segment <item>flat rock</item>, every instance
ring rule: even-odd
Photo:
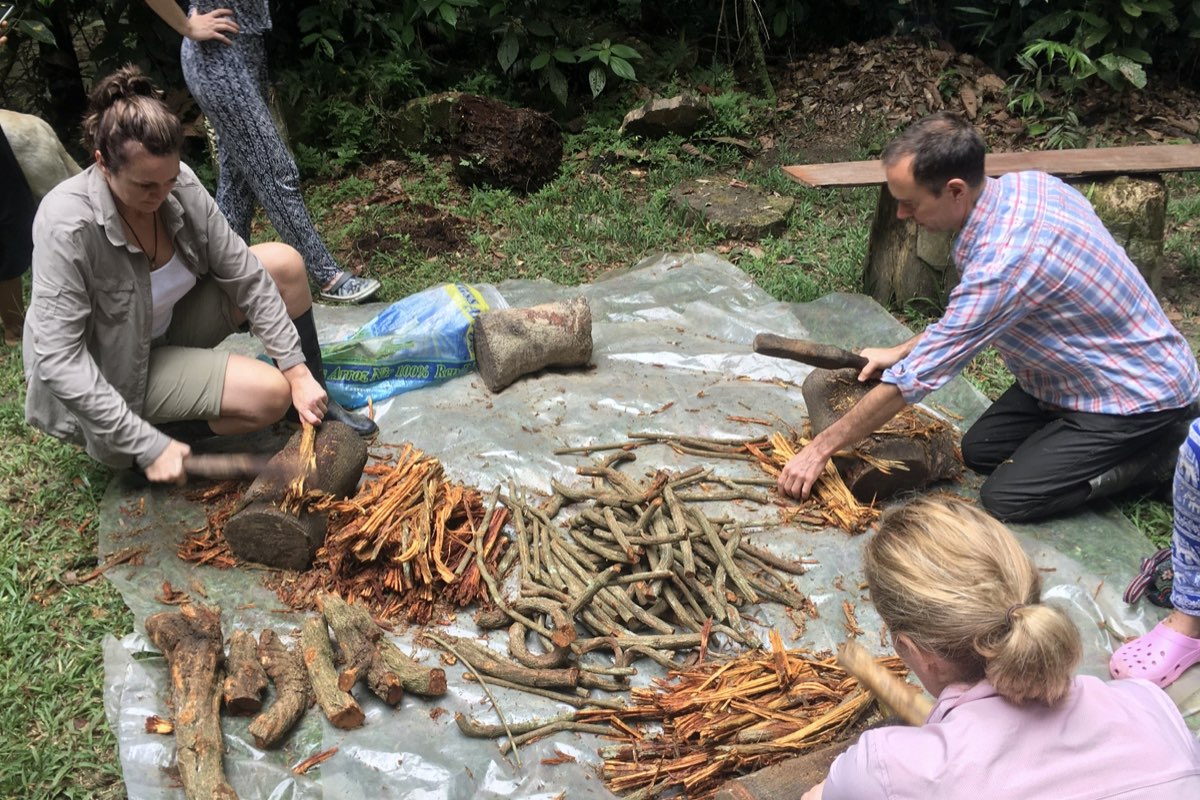
[[[722,226],[732,238],[756,241],[768,236],[781,234],[786,228],[788,218],[795,201],[789,197],[771,195],[754,186],[732,185],[725,179],[693,179],[680,184],[672,190],[671,195],[674,202],[706,223]]]
[[[700,128],[712,118],[712,111],[707,99],[690,95],[682,95],[671,98],[651,100],[639,108],[632,110],[625,116],[620,129],[620,133],[650,138],[658,138],[671,134],[689,136]]]

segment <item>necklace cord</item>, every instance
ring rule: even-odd
[[[158,224],[157,211],[152,215],[154,235],[154,250],[152,255],[145,247],[133,226],[121,211],[118,204],[114,203],[119,216],[128,228],[138,246],[147,257],[150,262],[151,269],[155,269],[155,262],[157,261],[158,243]]]

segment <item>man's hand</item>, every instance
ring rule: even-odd
[[[0,22],[0,48],[6,47],[7,42],[7,32],[9,25],[8,21]]]
[[[232,42],[226,34],[235,35],[240,31],[237,23],[232,19],[233,11],[229,9],[217,9],[205,14],[194,14],[188,17],[187,29],[184,35],[194,41],[215,40],[231,46]]]
[[[800,800],[822,800],[824,781],[813,787],[803,794]]]
[[[888,348],[864,348],[859,354],[868,360],[868,364],[862,368],[858,377],[859,382],[864,382],[873,377],[902,360],[908,354],[909,349],[907,343]]]
[[[777,486],[786,495],[802,500],[807,500],[830,457],[815,440],[805,447],[788,461],[778,479]]]
[[[173,483],[179,485],[185,484],[186,479],[186,472],[183,465],[183,459],[191,454],[191,446],[176,440],[171,440],[163,452],[145,471],[146,476],[150,481],[158,483]]]
[[[319,426],[325,415],[328,403],[328,396],[324,388],[318,383],[304,364],[298,364],[283,372],[291,387],[292,403],[296,409],[302,422]]]

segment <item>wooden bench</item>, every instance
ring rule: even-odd
[[[950,258],[951,234],[931,234],[896,218],[896,203],[886,188],[884,168],[879,160],[786,166],[782,169],[791,178],[812,187],[881,187],[864,267],[864,290],[883,305],[902,305],[917,300],[928,300],[934,305],[943,304],[958,277]],[[1200,171],[1200,144],[1158,145],[1029,152],[989,153],[985,158],[985,173],[993,177],[1020,170],[1039,170],[1070,180],[1100,180],[1123,176],[1150,176],[1150,181],[1135,184],[1131,190],[1144,192],[1146,226],[1136,234],[1146,240],[1134,246],[1133,235],[1098,208],[1098,212],[1120,243],[1124,245],[1153,288],[1158,291],[1167,192],[1156,176],[1165,172]]]

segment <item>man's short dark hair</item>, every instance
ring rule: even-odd
[[[961,179],[973,188],[979,186],[984,179],[984,159],[985,147],[982,137],[966,119],[950,112],[940,112],[921,119],[911,125],[887,145],[882,154],[882,161],[886,168],[892,166],[907,156],[913,156],[912,166],[914,181],[938,196],[948,181],[956,178]]]

